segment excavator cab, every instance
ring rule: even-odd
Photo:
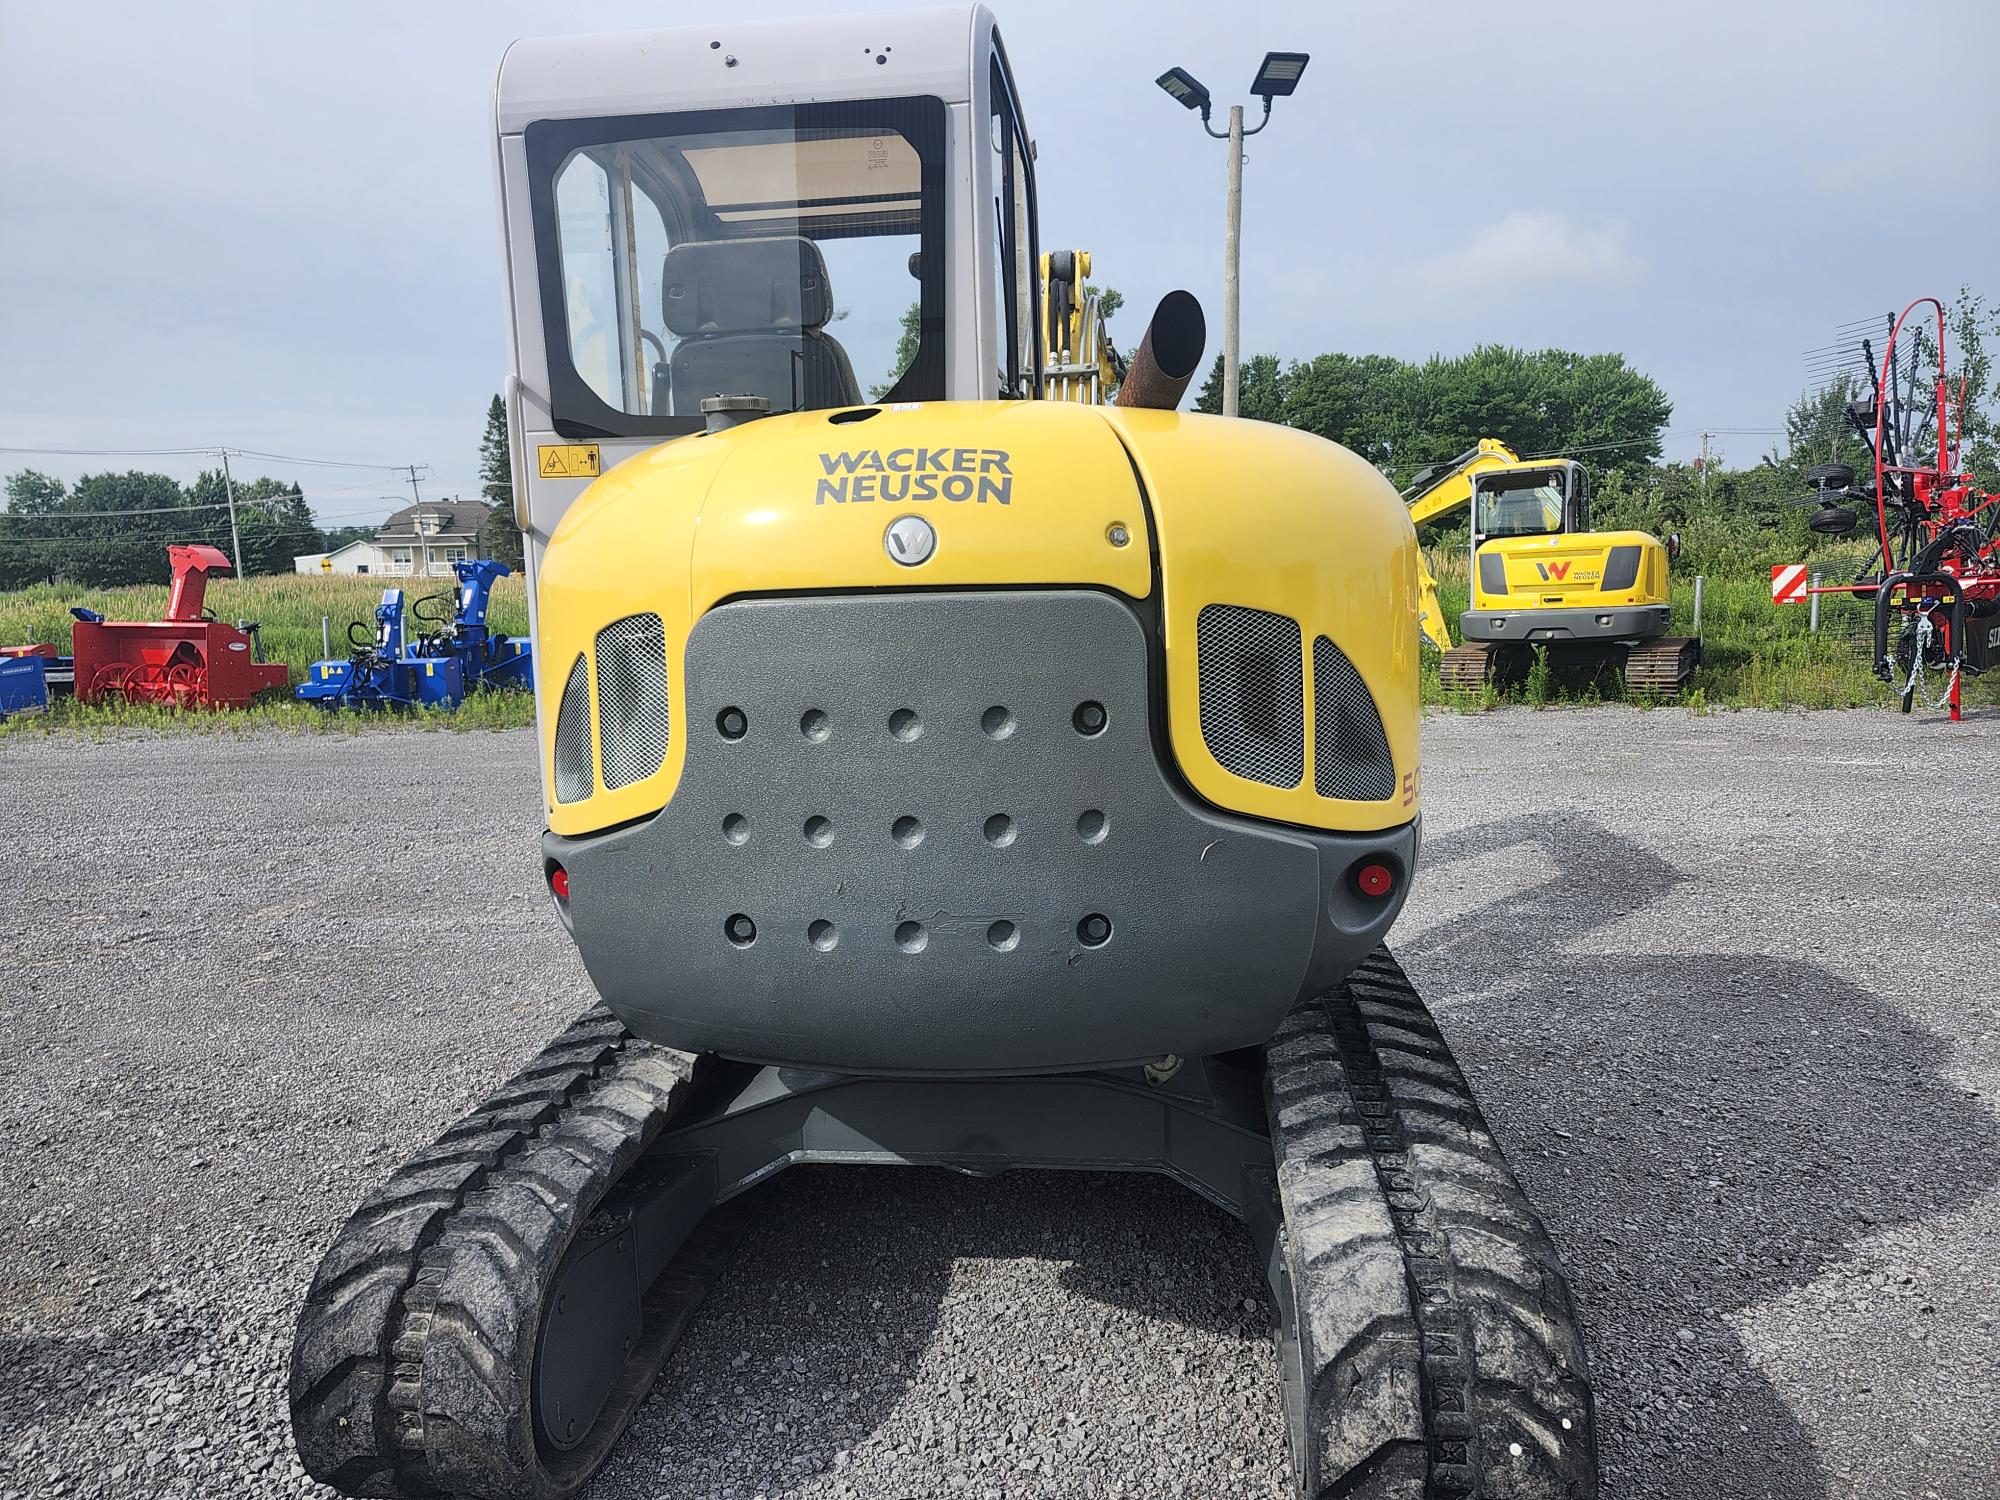
[[[1587,531],[1583,466],[1566,460],[1559,464],[1478,475],[1474,478],[1471,543],[1475,555],[1481,543],[1495,537],[1540,536]]]
[[[504,58],[495,99],[515,376],[508,387],[517,519],[526,537],[531,585],[554,527],[589,482],[645,449],[715,424],[702,402],[726,397],[720,420],[954,399],[1026,399],[1043,392],[1033,155],[1001,38],[988,13],[962,9],[816,26],[718,27],[661,57],[605,36],[522,40]]]

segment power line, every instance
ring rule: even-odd
[[[145,509],[27,512],[0,511],[0,516],[15,516],[38,519],[53,517],[84,519],[103,517],[137,516],[163,514],[182,514],[189,511],[227,509],[227,501]]]
[[[409,465],[373,463],[288,455],[223,445],[179,447],[123,448],[82,448],[0,445],[0,452],[37,455],[105,457],[170,456],[221,456],[225,454],[262,460],[331,468],[360,469],[401,473],[409,469]]]

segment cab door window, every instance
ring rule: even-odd
[[[1034,396],[1038,385],[1038,342],[1035,335],[1039,288],[1032,191],[1032,173],[1024,137],[1001,58],[996,54],[991,63],[989,86],[991,100],[988,143],[993,191],[989,224],[994,264],[994,315],[991,325],[996,371],[995,394],[1005,398]]]

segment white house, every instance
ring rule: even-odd
[[[477,501],[448,500],[411,505],[392,514],[377,531],[373,541],[384,556],[383,570],[394,576],[452,576],[452,563],[486,556],[480,531],[492,507]]]
[[[294,556],[294,569],[297,574],[377,575],[388,571],[385,555],[372,541],[361,539],[349,543],[335,551]]]

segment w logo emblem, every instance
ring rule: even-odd
[[[1557,563],[1537,563],[1537,567],[1541,577],[1545,581],[1563,581],[1572,565],[1569,560]]]

